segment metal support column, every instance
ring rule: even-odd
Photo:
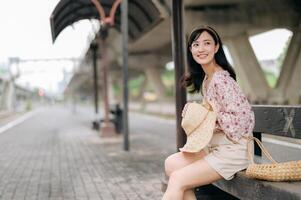
[[[125,151],[129,151],[129,141],[128,137],[129,133],[128,128],[128,0],[122,0],[121,15],[121,20],[122,28],[121,26],[122,32],[122,40],[123,60],[123,107],[124,111],[123,118],[123,122],[124,146],[123,146]]]
[[[183,147],[186,141],[186,135],[184,131],[181,126],[181,115],[182,109],[186,102],[186,89],[180,86],[180,80],[182,76],[185,72],[185,39],[183,29],[183,0],[172,0],[172,47],[173,59],[175,67],[175,77],[176,89],[175,93],[176,97],[176,115],[177,137],[177,151],[181,147]]]

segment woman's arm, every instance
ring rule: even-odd
[[[220,126],[228,137],[229,137],[235,141],[237,141],[244,135],[248,135],[253,130],[254,124],[254,114],[249,103],[247,99],[239,87],[237,83],[231,76],[222,75],[217,77],[216,81],[214,84],[215,95],[215,99],[217,103],[218,111],[218,115],[217,119]]]

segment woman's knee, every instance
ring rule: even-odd
[[[171,176],[169,175],[174,171],[183,167],[190,163],[192,161],[188,161],[186,157],[184,156],[182,152],[177,152],[167,157],[165,161],[165,171],[167,176]]]
[[[201,159],[207,154],[203,151],[201,151],[201,152],[193,154],[186,153],[180,152],[175,153],[166,158],[165,163],[165,171],[167,176],[171,176],[169,175],[174,171],[184,167],[196,161],[197,160]]]
[[[176,166],[175,166],[177,163],[175,156],[174,155],[176,154],[173,154],[169,156],[165,159],[165,172],[167,176],[171,176],[170,175],[176,168]]]

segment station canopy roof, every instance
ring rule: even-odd
[[[99,13],[94,5],[91,0],[61,0],[56,6],[51,15],[50,20],[51,25],[52,37],[53,42],[54,42],[63,29],[77,21],[85,19],[99,19]],[[132,41],[137,39],[156,25],[163,19],[162,14],[159,8],[156,3],[152,0],[129,0],[128,4],[129,22],[129,37]],[[109,15],[110,11],[115,1],[113,0],[98,0],[104,9],[106,18]],[[117,8],[115,15],[114,23],[114,27],[119,31],[121,30],[121,3]]]

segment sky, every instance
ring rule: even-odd
[[[268,31],[264,33],[259,34],[255,36],[250,37],[250,39],[251,45],[254,50],[256,56],[259,60],[274,59],[278,57],[282,52],[286,42],[288,38],[292,35],[291,31],[290,31],[286,29],[273,29],[275,30]]]
[[[92,23],[87,19],[65,29],[58,37],[55,43],[52,43],[50,23],[49,19],[52,12],[59,0],[27,0],[18,2],[12,1],[1,1],[0,6],[0,63],[7,62],[9,57],[18,57],[23,60],[30,59],[57,58],[78,58],[83,57],[89,43],[88,39],[93,37]],[[19,64],[20,76],[16,81],[18,84],[25,85],[32,87],[39,86],[47,90],[57,91],[57,82],[63,79],[62,69],[68,72],[72,72],[73,65],[75,64],[69,61],[62,62],[23,62]],[[13,65],[11,69],[15,74],[17,66]]]
[[[89,41],[94,34],[92,21],[84,20],[66,28],[58,37],[55,43],[52,44],[50,24],[49,19],[52,12],[59,0],[28,0],[24,1],[2,1],[0,4],[0,63],[7,62],[9,57],[20,57],[20,59],[62,58],[78,58],[83,56],[88,47]],[[57,83],[64,78],[62,72],[64,68],[68,73],[72,73],[72,69],[76,64],[69,61],[61,62],[28,62],[20,63],[18,67],[20,72],[20,76],[17,80],[18,84],[30,87],[41,87],[54,93],[58,91]],[[266,59],[274,59],[278,57],[282,50],[287,38],[291,33],[286,29],[270,31],[250,38],[251,44],[255,51],[255,53],[259,60]],[[12,73],[16,73],[17,66],[11,66]]]

